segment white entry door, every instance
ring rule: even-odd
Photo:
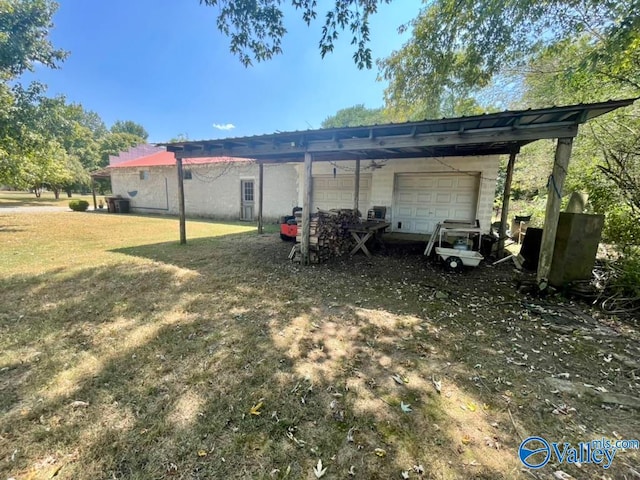
[[[255,203],[254,190],[254,180],[241,180],[241,219],[244,220],[249,221],[253,220],[254,216],[254,207]]]
[[[479,174],[450,173],[415,173],[411,174],[395,174],[394,203],[392,210],[392,231],[424,234],[433,232],[437,223],[447,219],[466,221],[474,221],[476,217],[477,204],[479,187]]]

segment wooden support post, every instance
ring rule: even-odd
[[[312,184],[312,165],[313,159],[311,153],[306,152],[304,159],[304,184],[303,199],[302,222],[301,249],[302,265],[310,265],[310,212],[312,193],[311,194]]]
[[[510,153],[509,159],[508,161],[502,201],[502,205],[500,223],[499,236],[498,251],[497,253],[500,258],[503,254],[508,222],[508,214],[510,199],[511,187],[513,175],[515,161],[517,153],[516,151]]]
[[[182,158],[176,158],[177,173],[178,181],[178,189],[179,211],[180,235],[180,244],[186,244],[186,224],[185,201],[184,193],[183,170]]]
[[[355,179],[354,202],[354,210],[358,212],[359,206],[359,200],[360,178],[360,162],[361,164],[360,158],[356,159],[355,175]]]
[[[537,279],[538,287],[542,290],[546,289],[548,285],[548,278],[551,266],[554,250],[557,227],[560,212],[562,196],[562,191],[568,168],[572,149],[573,137],[558,138],[552,173],[548,180],[547,193],[547,201],[543,233],[541,241],[540,254],[537,272]]]
[[[261,162],[259,162],[259,187],[258,194],[259,198],[258,215],[258,233],[261,234],[263,233],[263,201],[264,197],[263,195],[264,173],[264,164]]]
[[[94,211],[97,210],[96,191],[96,185],[95,178],[93,178],[91,179],[92,187],[92,192],[94,208]]]

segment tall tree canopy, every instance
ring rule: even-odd
[[[57,67],[59,63],[66,58],[67,53],[62,50],[54,48],[48,38],[49,30],[52,26],[52,17],[58,6],[55,2],[48,0],[0,0],[0,79],[4,81],[15,78],[20,75],[26,70],[31,70],[36,62],[52,68]]]
[[[345,108],[326,118],[321,125],[322,128],[338,128],[386,123],[388,119],[383,108],[379,108],[373,109],[367,108],[362,104],[358,104],[351,107]]]
[[[593,0],[552,0],[541,2],[534,0],[435,0],[428,4],[411,24],[412,38],[398,51],[379,63],[382,77],[389,81],[385,99],[392,107],[411,110],[418,103],[428,115],[438,114],[443,100],[452,94],[459,99],[489,85],[498,74],[505,75],[524,68],[544,52],[566,43],[585,42],[582,58],[563,73],[570,76],[587,72],[611,78],[640,90],[640,82],[637,76],[637,66],[640,62],[640,0],[609,1]]]
[[[58,168],[45,165],[51,158],[59,164],[66,162],[64,150],[61,145],[51,141],[50,137],[43,127],[47,117],[42,105],[44,86],[37,82],[25,87],[15,80],[26,70],[32,69],[36,62],[54,68],[65,58],[66,53],[53,47],[48,38],[49,31],[57,4],[48,0],[0,0],[0,182],[15,185],[36,184],[41,183],[44,176],[51,176],[59,172]]]
[[[132,147],[145,143],[144,139],[134,134],[123,132],[111,132],[103,137],[100,142],[99,151],[100,149],[100,158],[99,167],[105,167],[109,165],[109,155],[117,155],[121,152],[125,151]]]
[[[230,49],[246,67],[251,65],[253,60],[260,61],[269,60],[275,55],[282,53],[281,43],[285,34],[283,4],[287,0],[200,0],[201,4],[220,8],[217,23],[218,29],[230,38]],[[320,53],[322,57],[333,51],[335,42],[343,30],[348,30],[351,35],[351,44],[355,46],[353,58],[358,68],[372,68],[372,56],[368,43],[370,39],[369,24],[369,17],[377,11],[379,4],[392,2],[389,0],[335,0],[331,9],[324,13],[324,21],[319,42]],[[308,25],[318,16],[317,0],[291,0],[291,5],[300,12],[304,22]]]
[[[21,85],[19,76],[27,70],[31,70],[36,63],[55,69],[66,56],[65,52],[54,47],[48,37],[52,24],[52,17],[58,5],[50,0],[0,0],[0,183],[38,191],[45,186],[56,192],[88,181],[87,171],[106,165],[109,154],[114,154],[145,141],[149,135],[143,126],[131,121],[117,121],[109,133],[97,113],[85,110],[80,104],[68,104],[64,97],[46,98],[44,85],[35,82],[27,86]]]
[[[148,137],[148,133],[142,125],[130,120],[125,121],[117,120],[110,129],[111,133],[121,133],[130,134],[140,138],[146,141]]]

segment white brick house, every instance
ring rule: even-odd
[[[361,161],[359,208],[363,215],[374,206],[387,206],[387,220],[391,222],[391,231],[422,234],[432,232],[437,222],[447,219],[470,221],[478,219],[482,228],[488,230],[490,224],[499,160],[498,155],[488,156],[405,159]],[[185,205],[187,215],[234,220],[240,219],[251,221],[257,219],[259,166],[253,160],[223,157],[189,159],[184,161],[184,179]],[[132,211],[178,215],[179,211],[176,168],[174,155],[161,149],[149,155],[136,158],[115,158],[110,167],[113,193],[129,199]],[[264,196],[263,215],[266,221],[272,221],[283,215],[289,214],[294,206],[302,205],[303,165],[299,163],[265,163],[264,168]],[[352,208],[355,185],[355,161],[320,161],[313,164],[312,209]]]
[[[187,215],[233,220],[256,220],[258,213],[258,192],[259,168],[255,161],[228,157],[190,159],[184,162],[184,182],[185,206]],[[113,194],[129,199],[131,211],[175,215],[179,214],[177,173],[174,155],[163,150],[147,156],[119,162],[110,166]],[[264,196],[263,215],[266,220],[274,220],[283,215],[290,214],[298,199],[296,169],[290,163],[264,166]]]

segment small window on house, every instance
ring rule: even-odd
[[[149,178],[149,171],[143,170],[139,172],[139,176],[140,180],[148,180]]]
[[[192,178],[192,171],[189,169],[184,169],[183,172],[183,179],[186,180],[191,180]]]
[[[247,201],[254,201],[254,185],[252,181],[245,181],[247,182],[243,182],[244,194],[244,200]]]

